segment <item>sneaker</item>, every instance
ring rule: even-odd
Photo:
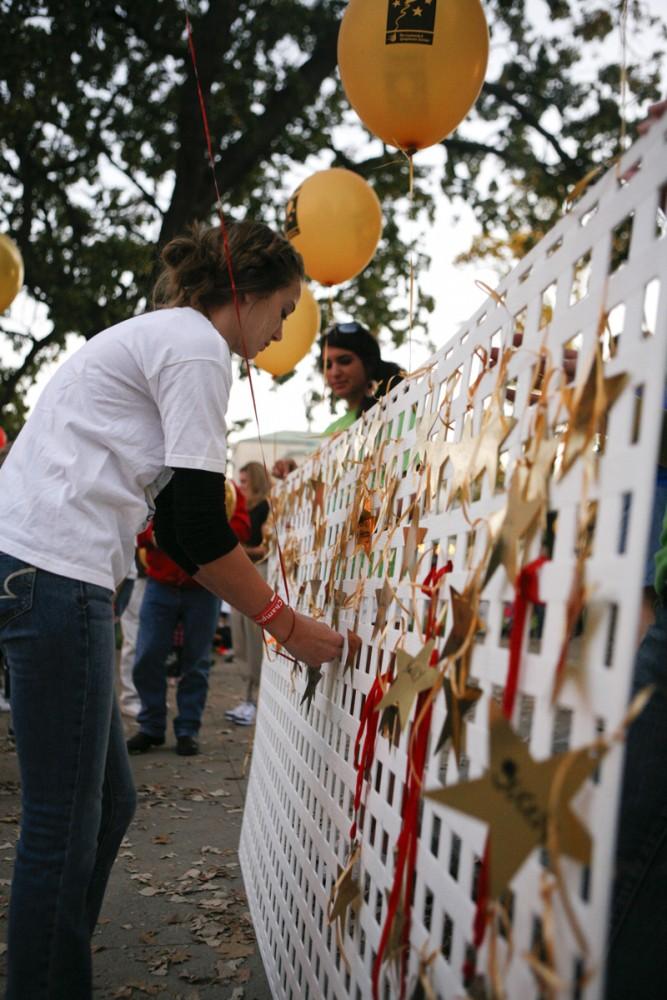
[[[154,746],[161,746],[165,742],[164,737],[155,737],[141,731],[126,741],[127,750],[131,754],[142,754],[148,752]]]
[[[252,703],[248,702],[239,707],[235,714],[231,717],[231,721],[238,725],[246,726],[250,726],[254,724],[256,719],[256,706]]]
[[[226,719],[233,720],[239,713],[243,714],[252,703],[247,701],[243,701],[233,708],[225,710],[224,714]]]
[[[199,745],[197,741],[194,737],[187,735],[177,737],[176,754],[183,756],[193,756],[199,754]]]
[[[4,695],[0,693],[0,712],[11,712],[11,707],[10,702]]]
[[[140,701],[128,701],[124,703],[121,700],[120,707],[121,714],[127,717],[136,719],[141,709],[141,705]]]

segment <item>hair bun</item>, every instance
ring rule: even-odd
[[[172,240],[164,247],[161,255],[164,263],[171,268],[176,268],[181,266],[192,255],[195,248],[194,242],[190,237],[184,236]]]

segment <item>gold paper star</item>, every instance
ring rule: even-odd
[[[446,459],[453,467],[453,476],[446,505],[449,507],[458,493],[461,497],[462,502],[468,503],[469,499],[470,476],[474,457],[478,443],[478,438],[472,436],[472,418],[465,421],[463,432],[460,441],[447,444]]]
[[[311,478],[308,483],[312,491],[312,513],[311,511],[312,524],[316,524],[318,511],[322,515],[324,515],[325,484],[319,471],[317,477]]]
[[[392,513],[396,494],[399,484],[399,479],[394,475],[385,485],[380,510],[378,514],[377,522],[375,530],[379,536],[385,529],[389,527],[389,518]]]
[[[454,587],[450,586],[450,592],[453,622],[443,652],[443,656],[449,657],[457,654],[469,638],[471,633],[478,625],[478,619],[473,603],[474,591],[472,583],[460,594]]]
[[[440,675],[437,669],[428,665],[434,646],[434,640],[429,640],[416,656],[412,655],[401,649],[396,651],[396,659],[397,673],[396,677],[378,705],[378,709],[383,709],[393,705],[397,706],[398,710],[401,732],[405,728],[414,700],[420,692],[431,689],[438,679]]]
[[[355,552],[362,548],[368,558],[369,557],[372,545],[372,538],[376,525],[376,519],[373,513],[370,498],[366,498],[358,520],[358,524],[355,536]]]
[[[375,592],[377,607],[375,622],[372,636],[373,638],[385,627],[388,610],[395,596],[395,590],[386,578],[381,589],[377,588]]]
[[[492,492],[495,488],[497,475],[498,455],[501,446],[517,422],[513,417],[509,419],[504,416],[497,401],[496,401],[484,415],[477,448],[473,457],[471,479],[475,479],[483,472],[487,473],[489,484]]]
[[[529,500],[523,496],[522,477],[517,469],[513,476],[505,507],[488,518],[488,525],[492,539],[492,550],[483,585],[486,585],[499,565],[504,565],[509,583],[514,584],[517,575],[519,543],[532,529],[543,507],[544,499],[539,495]]]
[[[599,764],[599,757],[588,753],[586,749],[557,755],[544,761],[535,761],[530,755],[528,749],[503,716],[499,707],[492,701],[490,705],[489,730],[489,771],[482,778],[426,792],[426,797],[434,801],[465,813],[489,824],[490,850],[490,897],[497,900],[536,846],[546,847],[549,828],[549,799],[554,778],[560,767],[571,765],[565,778],[557,812],[554,817],[560,850],[585,865],[590,861],[591,837],[570,807],[570,802],[586,778],[590,776]]]
[[[590,361],[586,378],[576,386],[561,389],[562,397],[568,412],[568,426],[564,436],[564,451],[560,475],[561,479],[578,458],[590,445],[596,433],[600,431],[605,417],[627,384],[630,375],[624,373],[609,377],[604,377],[604,366],[600,349],[598,344]]]
[[[359,883],[354,877],[354,870],[360,858],[361,847],[357,846],[354,850],[347,864],[344,869],[339,868],[337,879],[333,886],[328,908],[328,923],[331,924],[338,920],[341,940],[344,933],[345,925],[348,909],[356,907],[361,899],[361,891]]]
[[[444,679],[444,689],[447,707],[447,715],[440,735],[435,748],[435,752],[439,751],[450,738],[456,759],[460,760],[461,755],[465,750],[465,729],[462,724],[465,716],[482,695],[482,689],[466,686],[460,697],[455,693],[449,678]]]
[[[347,629],[347,649],[346,658],[344,666],[344,672],[349,669],[352,675],[357,661],[358,654],[362,646],[362,640],[358,634],[352,630]]]
[[[402,562],[399,579],[408,573],[412,578],[415,571],[418,557],[418,547],[422,544],[427,533],[427,529],[419,527],[419,512],[415,509],[408,527],[403,529],[404,542]]]
[[[320,668],[307,667],[307,684],[300,702],[301,705],[306,704],[306,713],[309,711],[319,683],[323,676]]]

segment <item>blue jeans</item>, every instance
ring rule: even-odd
[[[181,672],[176,695],[178,713],[174,721],[174,730],[176,737],[196,735],[199,730],[208,692],[208,682],[213,640],[219,617],[220,599],[202,588],[183,588],[167,585],[149,577],[141,608],[133,680],[141,701],[141,708],[138,718],[140,731],[156,738],[164,738],[167,721],[167,680],[165,664],[172,647],[174,630],[180,619],[183,623],[184,641],[181,657]]]
[[[656,690],[646,707],[630,728],[627,738],[617,840],[615,879],[607,965],[606,1000],[662,1000],[667,994],[667,814],[667,609],[660,601],[656,607],[656,619],[645,635],[636,657],[633,694],[650,684],[656,684]]]
[[[42,571],[0,552],[0,642],[10,670],[12,715],[21,777],[22,817],[11,892],[8,937],[8,1000],[89,1000],[92,994],[90,939],[100,911],[108,877],[123,837],[134,812],[136,799],[118,710],[114,696],[114,644],[112,594],[108,589]]]

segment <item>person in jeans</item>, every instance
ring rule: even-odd
[[[139,731],[126,742],[130,754],[143,754],[152,747],[164,744],[167,719],[167,679],[166,662],[172,648],[174,632],[178,623],[182,623],[182,641],[179,660],[179,675],[176,688],[177,714],[173,721],[177,753],[182,756],[192,756],[199,753],[198,733],[206,703],[213,642],[220,612],[220,599],[213,593],[202,587],[163,552],[155,542],[152,525],[137,537],[137,545],[145,551],[147,580],[140,616],[133,679],[140,701],[138,716]],[[250,522],[243,495],[238,493],[229,525],[240,542],[248,541],[250,534]]]
[[[198,226],[164,246],[153,311],[129,319],[92,337],[58,369],[43,391],[0,472],[0,644],[10,670],[12,711],[21,781],[22,813],[9,907],[7,967],[7,1000],[90,1000],[92,991],[91,940],[117,850],[133,815],[136,800],[120,715],[114,696],[115,650],[113,619],[113,591],[126,576],[133,557],[135,537],[153,509],[157,542],[198,582],[262,624],[297,660],[314,665],[337,658],[344,644],[341,635],[286,606],[256,571],[230,528],[225,511],[226,412],[232,377],[231,353],[250,358],[282,335],[282,322],[297,306],[303,274],[302,260],[286,239],[259,222],[230,224],[226,243],[219,228]]]
[[[262,629],[245,616],[233,610],[231,618],[234,654],[245,662],[247,670],[247,684],[245,700],[235,707],[225,712],[225,716],[237,725],[250,726],[255,722],[257,693],[259,686],[264,647]],[[245,547],[246,552],[265,579],[267,550],[263,539],[262,528],[270,513],[268,498],[270,490],[270,481],[263,463],[249,462],[239,470],[239,487],[245,499],[250,519],[250,532]]]

